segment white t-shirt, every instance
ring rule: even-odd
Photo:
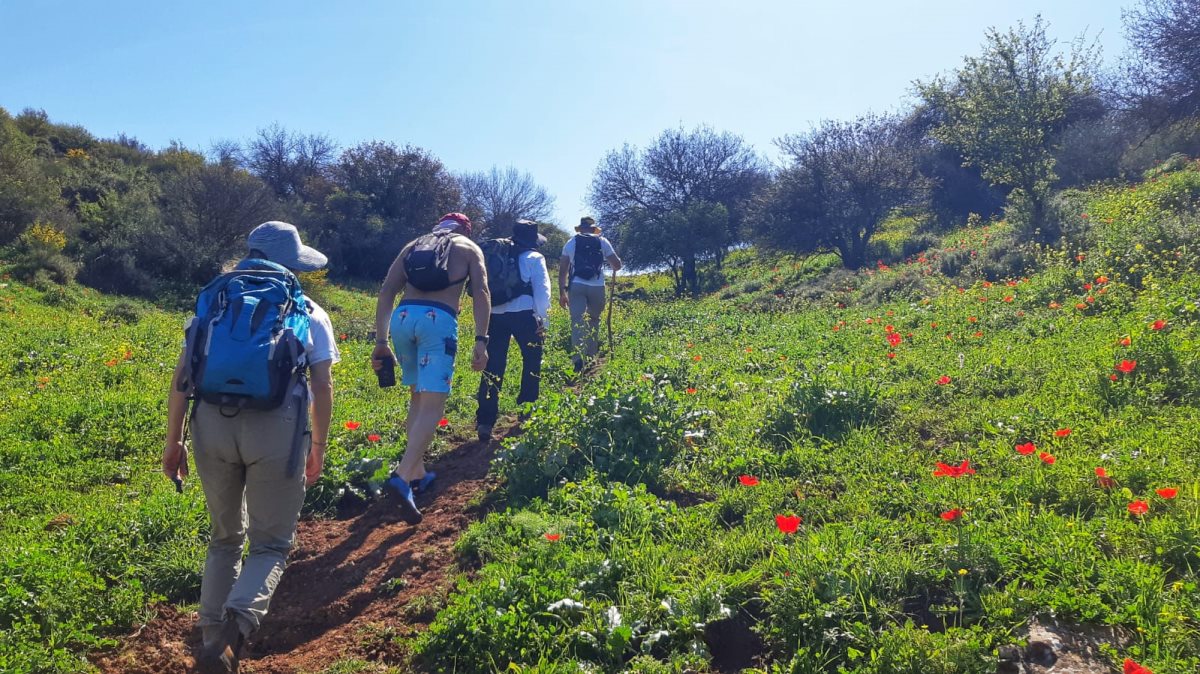
[[[522,281],[530,283],[533,291],[531,295],[522,295],[506,303],[493,307],[490,313],[512,313],[531,310],[544,323],[548,318],[548,312],[551,304],[550,291],[550,281],[544,256],[536,251],[528,250],[520,253],[517,258],[519,271]]]
[[[310,309],[310,321],[309,338],[305,344],[308,366],[327,361],[340,362],[340,352],[338,348],[331,320],[326,311],[312,300],[307,299]]]
[[[561,256],[570,258],[572,266],[572,275],[571,282],[582,285],[603,287],[605,284],[603,269],[606,263],[602,261],[602,267],[601,272],[595,278],[589,279],[584,279],[574,276],[574,259],[576,244],[576,240],[579,235],[571,237],[564,247]],[[604,237],[600,235],[601,253],[602,258],[605,262],[609,256],[615,256],[615,251],[611,243]]]

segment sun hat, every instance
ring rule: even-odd
[[[515,221],[512,230],[512,241],[519,246],[533,249],[537,248],[546,243],[547,238],[537,232],[537,223],[533,221],[525,219]]]
[[[258,226],[251,231],[247,239],[248,250],[260,252],[267,259],[295,271],[305,272],[321,269],[329,262],[325,255],[313,248],[302,244],[297,228],[289,223],[279,221],[268,221]]]
[[[600,228],[596,226],[595,219],[590,216],[585,216],[580,219],[580,224],[575,228],[577,232],[582,232],[586,230],[597,234],[600,232]]]
[[[472,223],[469,217],[462,213],[458,212],[451,212],[440,217],[435,229],[452,229],[456,227],[461,227],[465,235],[469,237],[472,233]]]

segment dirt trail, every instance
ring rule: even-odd
[[[453,566],[453,544],[470,523],[479,518],[481,497],[490,487],[487,471],[498,442],[462,441],[430,467],[439,475],[431,493],[417,496],[425,520],[414,528],[399,520],[392,501],[380,501],[347,518],[301,521],[296,544],[265,623],[243,650],[242,672],[319,672],[340,659],[357,658],[396,664],[402,659],[391,638],[424,629],[434,616],[448,587]],[[116,651],[97,654],[92,660],[103,673],[164,674],[191,672],[199,637],[195,613],[184,613],[169,605],[161,605],[154,619],[124,640]]]

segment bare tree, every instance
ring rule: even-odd
[[[504,169],[494,167],[488,171],[461,174],[458,179],[462,192],[464,213],[482,221],[481,232],[490,230],[498,235],[498,230],[505,230],[515,221],[522,218],[538,221],[546,220],[553,214],[555,199],[541,186],[537,184],[531,174],[518,172],[516,168],[510,166]]]
[[[305,200],[307,182],[326,175],[337,155],[337,144],[327,136],[318,134],[307,135],[291,132],[276,123],[269,127],[259,130],[257,136],[248,143],[242,152],[245,167],[269,185],[281,199],[294,195]]]
[[[837,252],[846,268],[859,268],[865,263],[869,242],[880,224],[894,209],[919,203],[925,196],[929,183],[917,170],[917,148],[894,117],[868,115],[847,123],[826,121],[807,134],[784,137],[777,144],[791,162],[779,174],[758,205],[756,221],[759,226],[759,241],[766,246],[805,253],[827,250]]]
[[[1152,117],[1152,127],[1157,127],[1177,120],[1200,115],[1200,0],[1144,0],[1140,7],[1124,13],[1127,36],[1132,47],[1133,57],[1128,69],[1128,78],[1135,99],[1142,112]]]

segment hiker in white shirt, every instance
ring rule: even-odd
[[[605,306],[605,282],[603,268],[605,262],[614,271],[620,270],[622,264],[611,243],[600,235],[601,231],[592,217],[584,216],[576,230],[579,234],[569,240],[562,252],[559,268],[560,305],[570,310],[572,328],[571,339],[575,372],[582,371],[585,359],[595,358],[599,348],[599,322]]]
[[[549,276],[545,259],[536,249],[547,241],[537,230],[537,223],[527,220],[519,220],[514,224],[511,239],[517,251],[516,260],[521,282],[525,284],[515,298],[492,307],[489,326],[488,363],[481,379],[477,399],[478,405],[476,418],[479,441],[489,441],[498,416],[498,401],[506,368],[510,337],[517,341],[522,356],[522,378],[517,403],[522,406],[536,402],[539,395],[545,333],[551,301]],[[527,416],[524,407],[519,415],[522,420]],[[495,284],[498,280],[489,277],[489,282]]]

